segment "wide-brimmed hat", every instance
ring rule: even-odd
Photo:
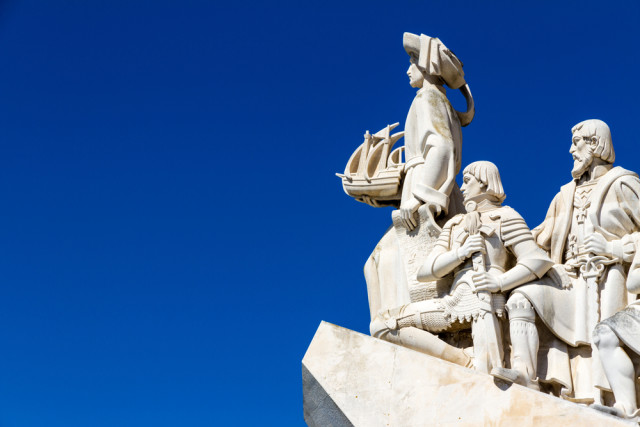
[[[408,54],[418,58],[417,65],[431,75],[441,77],[448,86],[453,89],[458,89],[466,84],[464,77],[463,66],[462,62],[437,38],[427,36],[423,34],[419,36],[411,33],[404,33],[403,38],[403,45]]]

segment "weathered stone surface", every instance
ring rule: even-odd
[[[443,361],[415,351],[364,335],[326,322],[322,321],[302,361],[305,421],[311,426],[440,426],[445,425],[468,426],[488,425],[495,426],[625,426],[633,425],[619,419],[591,409],[516,385],[503,383],[490,376]]]

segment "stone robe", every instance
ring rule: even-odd
[[[403,185],[402,202],[413,196],[423,204],[428,202],[439,207],[442,211],[451,215],[464,211],[461,193],[454,179],[461,169],[462,130],[458,116],[447,98],[445,89],[426,82],[424,87],[418,90],[406,118],[404,138],[405,142],[406,174]],[[407,259],[419,258],[419,254],[413,253],[409,247],[402,248],[406,253],[403,257],[397,237],[397,231],[391,226],[382,238],[365,264],[364,270],[369,298],[370,311],[372,321],[380,309],[389,309],[410,303],[409,280],[415,281],[415,277],[408,278],[405,272]],[[447,216],[439,216],[436,221],[441,227],[446,220]],[[419,218],[420,224],[425,221]]]
[[[455,178],[461,167],[462,132],[459,118],[446,96],[445,89],[425,82],[424,87],[419,90],[411,105],[405,124],[405,140],[406,174],[402,197],[403,201],[412,196],[424,203],[430,203],[439,206],[442,211],[447,212],[450,194],[456,185]]]
[[[532,304],[541,320],[562,343],[556,342],[549,345],[555,350],[553,359],[543,357],[538,361],[545,365],[538,368],[541,380],[555,381],[565,386],[565,392],[579,400],[587,398],[593,386],[603,389],[610,389],[597,360],[583,362],[591,358],[591,352],[583,348],[579,351],[570,351],[565,347],[591,346],[594,326],[597,322],[614,314],[625,307],[628,301],[625,283],[630,260],[619,260],[605,268],[599,280],[598,297],[589,292],[586,281],[577,269],[567,267],[572,278],[570,287],[566,290],[551,281],[543,281],[522,286],[513,290],[524,295]],[[632,234],[640,230],[640,181],[637,174],[616,166],[600,177],[590,196],[590,204],[586,211],[588,220],[595,230],[615,245],[632,244]],[[576,183],[572,181],[561,189],[552,202],[544,222],[533,231],[537,243],[548,252],[555,263],[564,265],[567,238],[574,218],[573,206]],[[571,362],[557,355],[562,352],[572,358]],[[592,372],[594,377],[586,382],[577,377],[589,378]],[[573,363],[582,359],[582,366],[578,363]]]

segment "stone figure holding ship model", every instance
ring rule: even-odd
[[[404,33],[403,45],[410,57],[410,65],[407,72],[411,86],[418,89],[409,111],[405,125],[405,175],[400,206],[401,221],[410,232],[418,226],[417,210],[425,204],[431,224],[435,222],[432,218],[448,211],[450,197],[456,185],[455,178],[461,167],[462,134],[461,127],[469,124],[474,114],[472,99],[462,71],[462,63],[437,38]],[[465,113],[457,113],[452,107],[446,95],[444,84],[453,89],[461,88],[468,101],[469,112]]]
[[[350,158],[344,173],[340,175],[345,193],[374,207],[389,206],[400,207],[393,214],[393,225],[384,235],[365,265],[365,270],[372,320],[379,310],[393,308],[415,301],[437,296],[436,284],[419,284],[416,279],[416,271],[432,247],[442,226],[449,217],[464,211],[461,194],[455,180],[461,166],[462,133],[461,127],[469,124],[474,116],[474,103],[459,60],[439,39],[422,35],[404,33],[403,45],[410,58],[408,73],[410,85],[418,90],[407,115],[404,132],[390,133],[398,124],[391,125],[374,134],[365,133],[365,140]],[[447,98],[444,85],[461,90],[467,101],[467,112],[456,112]],[[392,151],[394,143],[404,136],[404,146]]]
[[[456,186],[455,177],[461,168],[462,127],[469,124],[474,116],[474,104],[462,70],[462,63],[436,38],[405,33],[403,40],[404,47],[410,57],[410,65],[407,71],[411,86],[418,90],[407,115],[404,132],[389,134],[398,124],[391,125],[372,135],[366,132],[365,141],[351,157],[344,174],[336,174],[342,178],[346,193],[361,201],[376,207],[399,204],[402,220],[410,231],[418,226],[417,209],[426,204],[433,217],[448,211],[450,195]],[[468,111],[464,113],[455,111],[446,96],[445,84],[454,89],[461,89],[467,101]],[[392,152],[391,148],[404,135],[405,146]],[[403,150],[407,161],[402,165]]]

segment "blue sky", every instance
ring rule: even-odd
[[[321,319],[365,333],[368,329],[368,305],[362,265],[390,222],[390,208],[375,209],[346,197],[336,177],[365,133],[404,120],[415,91],[407,83],[408,58],[402,47],[403,31],[437,36],[461,58],[476,104],[476,119],[464,130],[463,166],[475,160],[492,160],[500,168],[509,205],[518,210],[532,227],[539,223],[558,188],[570,179],[570,128],[582,119],[599,118],[610,124],[619,165],[639,172],[637,119],[640,5],[636,2],[538,2],[534,4],[403,1],[324,2],[72,1],[1,1],[0,9],[0,318],[0,426],[121,426],[302,425],[301,359]],[[452,92],[453,105],[462,110],[465,101]]]

